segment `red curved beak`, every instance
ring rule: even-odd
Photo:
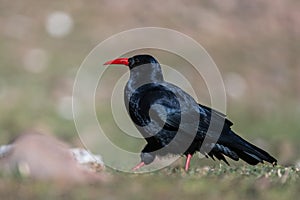
[[[146,164],[144,162],[140,162],[139,164],[135,166],[132,170],[134,171],[144,166]]]
[[[104,65],[117,64],[121,65],[125,65],[128,66],[129,64],[128,58],[119,58],[117,59],[105,62]]]

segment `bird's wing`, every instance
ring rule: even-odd
[[[169,96],[169,99],[165,105],[165,107],[170,108],[168,112],[169,116],[165,123],[166,127],[173,127],[178,128],[178,124],[180,123],[180,129],[189,134],[195,134],[191,133],[191,127],[198,127],[197,133],[197,137],[201,137],[202,138],[206,136],[207,131],[209,131],[209,134],[214,138],[218,136],[220,132],[221,132],[225,129],[229,130],[233,123],[225,117],[226,115],[216,110],[204,105],[196,103],[192,96],[191,96],[180,88],[175,85],[169,83],[165,83],[163,89],[164,91],[166,88],[176,95],[176,97],[172,98],[172,102]],[[179,101],[177,104],[174,103],[174,99]],[[180,104],[180,108],[178,108],[178,103]],[[174,110],[174,105],[177,107]]]
[[[178,87],[169,83],[156,84],[152,83],[141,86],[131,97],[130,100],[132,107],[130,110],[130,114],[134,122],[140,126],[148,124],[148,134],[153,131],[152,135],[156,133],[162,129],[172,131],[182,130],[187,135],[195,136],[195,132],[198,132],[197,137],[204,138],[208,129],[209,129],[213,138],[216,131],[220,132],[225,124],[227,128],[233,124],[227,119],[225,115],[204,105],[198,104],[195,101],[191,96]],[[211,120],[213,120],[212,126],[210,128]]]
[[[181,121],[181,114],[180,107],[177,107],[176,103],[174,104],[172,104],[172,100],[170,99],[160,99],[162,100],[155,105],[161,105],[159,106],[152,106],[150,109],[150,114],[151,120],[156,122],[162,128],[166,130],[172,131],[176,131],[179,129]]]
[[[199,106],[201,118],[205,121],[206,125],[209,125],[212,119],[210,118],[213,118],[213,122],[217,122],[217,124],[223,124],[229,127],[233,125],[233,123],[229,120],[226,117],[226,115],[216,110],[204,105],[200,104],[198,104]],[[204,113],[206,114],[203,114]]]
[[[225,118],[226,118],[226,114],[225,114],[221,112],[211,108],[202,104],[198,104],[200,107],[201,108],[204,110],[216,113],[217,114],[220,116],[224,117]]]
[[[226,118],[226,115],[220,112],[206,106],[199,104],[200,114],[200,119],[198,131],[198,136],[203,137],[208,136],[214,140],[218,138],[219,137],[221,133],[225,133],[228,132],[233,124],[231,121]]]
[[[181,114],[180,105],[175,94],[162,84],[150,83],[142,86],[133,92],[129,97],[129,106],[128,110],[131,118],[139,130],[140,130],[147,135],[143,136],[152,136],[162,129],[171,130],[177,130],[180,123],[180,112]]]
[[[165,90],[165,88],[161,88],[161,90],[157,93],[164,94],[159,96],[155,101],[155,104],[152,105],[149,111],[151,123],[149,123],[147,128],[150,128],[148,132],[152,133],[155,138],[164,146],[168,145],[171,152],[178,152],[182,153],[185,152],[197,136],[198,132],[199,120],[199,113],[195,111],[195,115],[189,114],[184,102],[180,104],[179,96],[174,96],[174,93],[170,92],[169,90]],[[193,112],[190,110],[191,114]]]
[[[175,94],[167,88],[163,86],[156,86],[158,87],[153,87],[152,90],[148,90],[147,94],[143,96],[145,99],[150,100],[150,104],[149,113],[151,120],[157,124],[158,124],[163,128],[167,130],[178,130],[181,120],[181,110],[180,103],[177,98]],[[142,98],[141,101],[143,101]]]

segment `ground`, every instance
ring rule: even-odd
[[[299,180],[300,173],[299,169],[292,167],[275,166],[267,165],[250,166],[242,165],[238,167],[228,166],[221,164],[217,164],[213,167],[192,167],[190,171],[186,172],[180,167],[168,167],[162,170],[156,172],[144,174],[126,174],[108,169],[106,170],[109,177],[107,181],[90,184],[84,184],[75,185],[63,183],[53,183],[37,181],[22,177],[17,175],[13,177],[2,176],[0,182],[0,199],[7,199],[79,199],[153,199],[228,199],[232,200],[239,199],[265,199],[279,200],[286,199],[297,199],[300,188]]]

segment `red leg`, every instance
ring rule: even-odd
[[[144,166],[146,164],[144,162],[140,162],[139,164],[135,166],[132,170],[134,171]]]
[[[185,167],[185,171],[188,171],[189,169],[190,163],[192,156],[193,155],[189,154],[187,156]]]

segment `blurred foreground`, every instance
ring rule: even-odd
[[[104,164],[98,157],[80,149],[70,149],[67,144],[53,137],[34,132],[25,133],[15,139],[12,143],[2,147],[2,150],[0,158],[0,173],[12,176],[17,175],[24,178],[30,178],[42,181],[52,181],[59,184],[64,183],[74,184],[75,183],[82,183],[99,182],[105,180],[104,175],[95,172],[101,172],[104,168]]]
[[[92,184],[79,185],[69,184],[57,184],[37,181],[30,179],[24,179],[20,177],[10,177],[2,176],[0,182],[0,199],[79,199],[77,200],[87,199],[164,199],[168,198],[173,199],[226,199],[231,200],[245,199],[268,200],[297,199],[300,188],[299,175],[299,169],[291,168],[263,166],[251,167],[247,166],[241,167],[231,167],[220,165],[213,167],[198,167],[192,168],[190,172],[186,173],[182,168],[174,167],[167,168],[155,173],[140,175],[134,175],[111,172],[115,176],[110,182],[96,182]]]

